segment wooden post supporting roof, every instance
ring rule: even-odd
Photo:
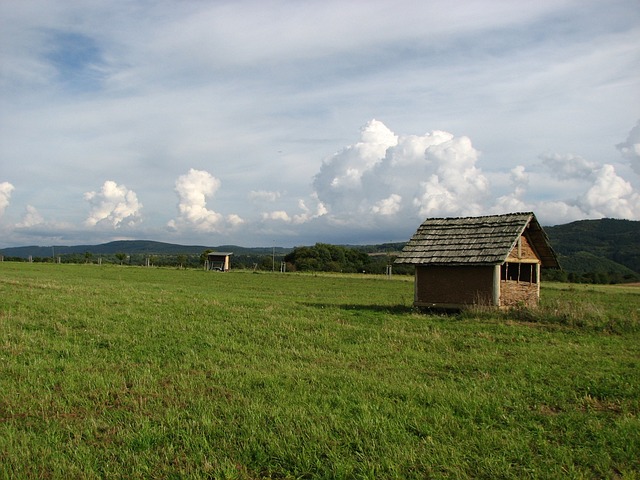
[[[493,272],[493,284],[492,295],[493,293],[492,302],[493,306],[500,306],[500,293],[501,265],[495,265]]]

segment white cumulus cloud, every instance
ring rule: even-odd
[[[490,209],[491,213],[505,213],[521,211],[528,211],[534,209],[522,200],[527,191],[530,177],[524,166],[518,165],[511,170],[509,176],[511,183],[512,191],[506,195],[498,197],[495,203]]]
[[[323,216],[328,213],[327,209],[323,203],[319,201],[315,193],[311,195],[311,201],[315,203],[315,210],[311,209],[304,200],[300,199],[298,202],[298,206],[302,212],[293,216],[293,224],[300,224],[308,222],[312,220]]]
[[[168,222],[168,227],[173,230],[177,230],[184,225],[193,226],[197,231],[208,232],[222,232],[228,227],[234,227],[243,223],[243,219],[235,214],[225,216],[207,207],[207,199],[213,197],[221,185],[221,181],[206,171],[191,168],[186,174],[179,176],[175,183],[175,190],[179,199],[178,207],[179,217]]]
[[[282,221],[287,223],[291,222],[291,218],[286,211],[280,210],[279,211],[265,212],[262,215],[263,220],[275,220]]]
[[[365,176],[375,168],[384,158],[388,149],[396,145],[398,140],[397,136],[380,121],[372,120],[361,131],[360,140],[354,144],[346,147],[323,162],[319,172],[315,176],[313,184],[317,197],[333,215],[341,215],[346,212],[365,211],[370,209],[364,204],[370,195],[368,191]]]
[[[552,219],[559,223],[576,219],[609,217],[613,218],[640,219],[640,196],[634,189],[630,183],[619,175],[612,164],[606,164],[599,165],[574,154],[554,154],[543,156],[543,163],[548,173],[547,177],[557,178],[566,183],[572,183],[576,188],[580,188],[580,193],[573,197],[550,200],[540,200],[530,205],[531,209],[541,212],[540,216]],[[545,181],[543,176],[537,181]],[[556,195],[561,196],[562,192],[558,191]]]
[[[608,217],[632,219],[640,219],[640,195],[634,191],[630,183],[619,176],[612,165],[606,164],[594,173],[594,179],[592,185],[579,200],[579,204],[588,215],[592,217]]]
[[[480,166],[480,154],[468,137],[437,130],[421,135],[404,135],[394,133],[380,121],[372,120],[364,126],[357,141],[324,160],[313,182],[313,195],[322,210],[322,215],[313,215],[302,201],[300,206],[306,214],[295,216],[282,210],[265,215],[263,219],[277,219],[292,223],[303,223],[323,215],[327,225],[375,228],[395,222],[411,222],[428,217],[441,216],[466,216],[534,210],[549,223],[570,221],[581,218],[598,218],[605,217],[640,219],[638,196],[630,183],[618,175],[613,165],[599,163],[575,154],[549,153],[541,156],[542,161],[530,170],[524,165],[516,165],[506,175],[498,171],[487,175]],[[625,156],[634,158],[639,128],[632,130],[624,146],[618,146]],[[505,192],[498,195],[492,191],[491,174]]]
[[[140,212],[143,206],[138,200],[136,193],[123,185],[119,185],[113,181],[109,180],[104,182],[101,190],[97,192],[93,191],[84,193],[84,198],[91,206],[89,217],[85,220],[85,224],[89,226],[95,226],[99,224],[109,224],[117,229],[122,225],[133,226],[140,222]]]
[[[479,153],[472,145],[468,137],[456,137],[451,133],[438,130],[421,135],[396,135],[380,121],[372,120],[362,129],[359,141],[328,158],[314,179],[315,194],[325,207],[332,219],[340,223],[352,221],[364,224],[376,218],[400,214],[410,218],[434,215],[470,215],[480,213],[489,192],[489,181],[477,165]]]
[[[11,194],[15,187],[10,183],[5,181],[5,182],[0,183],[0,217],[4,214],[5,209],[9,206]]]
[[[372,208],[372,212],[377,214],[386,215],[392,215],[397,213],[400,211],[402,198],[399,194],[391,194],[390,196],[384,199],[377,202]]]
[[[238,215],[236,214],[228,214],[226,218],[227,223],[233,228],[237,227],[245,223],[245,220]]]
[[[31,205],[27,205],[25,213],[22,218],[21,222],[15,225],[18,228],[27,228],[44,223],[44,219],[37,209]]]
[[[424,216],[445,215],[476,215],[482,212],[484,203],[489,195],[489,181],[476,165],[478,153],[472,145],[470,138],[462,136],[431,145],[425,151],[426,166],[425,173],[429,175],[427,182],[420,182],[420,191],[414,200],[414,204],[419,207],[420,214]]]
[[[326,208],[323,203],[319,201],[316,194],[311,194],[309,200],[312,204],[316,204],[311,207],[307,206],[307,201],[300,199],[298,201],[298,206],[300,213],[290,214],[284,210],[277,210],[265,212],[262,213],[262,221],[277,221],[295,225],[300,225],[321,217],[328,213]]]
[[[526,171],[526,169],[523,165],[519,165],[515,167],[510,171],[510,177],[513,184],[516,189],[525,189],[529,182],[529,175]]]

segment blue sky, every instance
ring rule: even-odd
[[[476,215],[533,210],[544,226],[601,217],[640,219],[640,7],[637,0],[516,2],[499,0],[433,1],[33,1],[0,3],[0,246],[100,243],[116,239],[148,239],[186,244],[262,246],[331,243],[374,243],[406,240],[426,217]]]

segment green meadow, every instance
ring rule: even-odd
[[[114,266],[37,264],[0,262],[0,478],[284,478],[452,478],[640,478],[640,287],[543,284],[540,309],[500,312],[479,308],[452,315],[414,311],[412,277],[228,272]]]

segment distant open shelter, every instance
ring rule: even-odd
[[[415,265],[414,305],[420,307],[460,309],[470,305],[482,305],[505,307],[520,305],[535,306],[539,303],[541,268],[560,268],[557,257],[550,244],[547,236],[532,212],[489,216],[454,218],[432,218],[424,220],[394,263]]]
[[[231,252],[211,252],[207,254],[207,258],[205,268],[208,270],[220,271],[225,272],[229,271],[230,267],[230,258],[232,254]]]

